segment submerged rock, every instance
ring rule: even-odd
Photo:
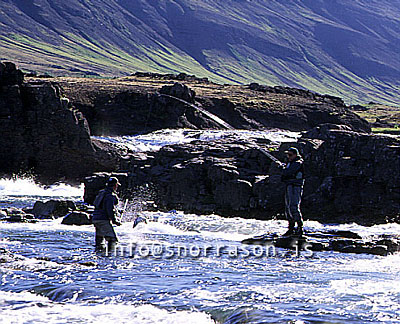
[[[88,213],[82,212],[74,211],[65,216],[63,220],[62,219],[62,224],[67,225],[77,225],[79,226],[84,225],[88,225],[93,224]]]

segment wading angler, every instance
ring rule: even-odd
[[[120,216],[116,208],[119,202],[117,194],[117,190],[120,184],[117,178],[111,177],[106,184],[106,188],[100,191],[96,197],[94,202],[95,210],[92,217],[92,220],[95,227],[95,243],[96,249],[104,249],[103,243],[106,239],[108,252],[112,250],[118,241],[118,239],[113,227],[113,223],[118,226],[121,225]]]

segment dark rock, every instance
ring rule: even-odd
[[[351,231],[343,230],[329,230],[331,231],[327,231],[324,233],[336,236],[339,236],[344,238],[357,239],[362,239],[362,237],[358,234]]]
[[[84,225],[88,225],[93,224],[88,213],[82,212],[74,211],[65,216],[63,220],[62,219],[62,224],[67,225],[79,225],[77,226]]]
[[[89,267],[93,267],[97,266],[97,263],[93,261],[80,261],[79,264],[85,266]]]
[[[20,85],[23,83],[24,79],[24,75],[21,71],[17,69],[14,63],[8,62],[0,62],[0,87],[3,86],[7,86]]]
[[[140,78],[148,78],[162,80],[167,80],[186,81],[204,83],[209,83],[209,81],[207,77],[201,78],[197,77],[194,75],[189,75],[185,73],[173,74],[165,74],[146,72],[137,72],[132,75],[133,76]]]
[[[379,237],[370,237],[367,239],[343,239],[342,237],[343,233],[332,231],[326,231],[322,232],[307,232],[302,238],[294,237],[281,237],[275,234],[267,234],[260,236],[246,239],[242,241],[243,244],[258,245],[273,245],[280,248],[304,250],[307,244],[307,249],[314,251],[333,251],[343,253],[369,254],[385,256],[391,253],[397,252],[400,248],[400,243],[397,239],[393,237],[382,239]]]
[[[376,117],[376,121],[373,123],[372,124],[373,127],[393,127],[394,129],[394,124],[393,126],[390,122],[383,120],[379,119],[381,118]]]
[[[175,83],[174,85],[170,86],[167,85],[162,87],[160,91],[161,94],[171,95],[172,96],[185,100],[185,101],[193,103],[195,99],[195,92],[187,87],[186,85],[179,83]]]
[[[368,108],[366,106],[360,105],[353,105],[349,107],[351,108],[349,109],[356,111],[368,111]]]
[[[356,244],[358,245],[349,245],[345,246],[339,250],[337,251],[339,252],[346,253],[367,254],[371,254],[385,256],[388,254],[388,249],[387,247],[382,245],[378,246],[374,246],[360,245]]]
[[[11,222],[25,222],[26,220],[24,216],[25,215],[19,214],[16,214],[12,215],[6,219],[6,221]]]
[[[37,201],[34,206],[31,212],[35,215],[36,218],[43,219],[49,219],[62,217],[71,211],[76,210],[75,202],[71,201],[50,200],[46,202]]]
[[[137,187],[151,184],[156,191],[155,202],[158,207],[165,210],[177,209],[197,213],[216,213],[227,216],[255,217],[261,219],[270,219],[277,216],[281,218],[284,208],[283,200],[284,186],[280,180],[280,169],[252,145],[230,138],[226,138],[218,141],[209,143],[202,141],[164,147],[160,151],[131,156],[125,167],[129,172],[122,190],[125,194]],[[298,143],[283,143],[273,155],[283,161],[285,156],[284,152],[289,146],[297,145],[305,159],[306,181],[303,198],[302,209],[306,219],[313,219],[322,222],[356,222],[364,225],[397,221],[400,208],[400,166],[397,159],[400,154],[400,141],[396,138],[353,132],[347,126],[323,125],[303,134]],[[98,175],[85,182],[85,200],[89,203],[93,201],[94,195],[101,187],[95,183],[104,183],[104,176]],[[348,232],[340,232],[345,237],[354,239],[358,237]]]
[[[400,154],[400,141],[394,138],[358,133],[343,129],[336,129],[332,127],[320,126],[304,134],[299,143],[303,148],[306,162],[307,172],[320,180],[315,182],[311,188],[308,183],[309,195],[304,196],[304,207],[319,206],[319,212],[315,210],[315,218],[319,216],[326,221],[355,221],[362,224],[381,223],[389,221],[396,221],[400,208],[400,166],[397,159]],[[310,151],[305,147],[318,144],[318,149]]]
[[[9,208],[0,214],[3,216],[0,219],[4,220],[8,222],[19,223],[34,223],[38,221],[34,219],[34,216],[30,214],[26,214],[23,210],[16,208]]]
[[[381,246],[381,245],[386,246],[389,253],[396,253],[400,251],[400,240],[399,238],[389,237],[380,237],[375,243],[376,245]]]
[[[2,63],[0,67],[0,124],[1,133],[0,138],[1,143],[0,148],[0,172],[11,174],[26,171],[39,175],[44,180],[76,179],[100,170],[111,171],[118,168],[119,160],[122,153],[110,145],[91,140],[89,127],[83,115],[72,107],[68,100],[62,96],[59,86],[51,82],[23,83],[22,72],[16,69],[14,64]]]
[[[347,107],[341,99],[316,94],[305,90],[289,88],[272,88],[264,94],[254,93],[244,87],[223,86],[212,84],[207,85],[194,83],[184,84],[183,80],[175,86],[168,83],[160,90],[158,86],[136,85],[134,81],[130,86],[103,80],[98,84],[86,81],[75,81],[71,83],[64,80],[59,80],[72,105],[81,111],[88,121],[92,134],[97,135],[129,135],[169,128],[214,129],[223,129],[221,125],[189,106],[172,98],[160,96],[158,92],[176,96],[199,106],[221,118],[237,129],[255,129],[278,128],[300,131],[308,130],[320,124],[327,123],[348,125],[353,131],[371,132],[371,128],[368,122],[362,119]],[[195,97],[194,91],[198,92]]]

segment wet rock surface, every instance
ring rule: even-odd
[[[263,235],[243,240],[242,244],[259,245],[272,245],[279,248],[297,249],[301,254],[303,250],[319,251],[332,251],[344,253],[370,254],[384,256],[395,253],[400,251],[400,237],[396,236],[378,235],[363,239],[356,233],[348,231],[344,233],[341,231],[322,231],[320,232],[308,232],[300,238],[295,236],[289,237],[283,237],[273,233]]]
[[[93,223],[92,222],[88,213],[78,211],[74,211],[65,216],[62,221],[62,224],[67,225],[75,225],[79,226],[86,225],[90,225]]]
[[[9,208],[2,210],[0,210],[0,221],[3,221],[15,223],[33,223],[37,222],[34,215],[32,214],[27,213],[24,211],[20,209],[12,207],[13,208]]]

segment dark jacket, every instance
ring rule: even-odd
[[[303,163],[304,161],[300,158],[302,157],[297,157],[294,161],[287,163],[285,168],[283,169],[281,179],[286,185],[290,185],[301,186],[301,188],[304,184],[304,167]]]
[[[94,202],[95,210],[92,216],[92,220],[109,220],[114,223],[116,222],[116,216],[118,212],[115,207],[119,202],[118,198],[115,192],[111,188],[107,188],[100,191],[96,197]]]

